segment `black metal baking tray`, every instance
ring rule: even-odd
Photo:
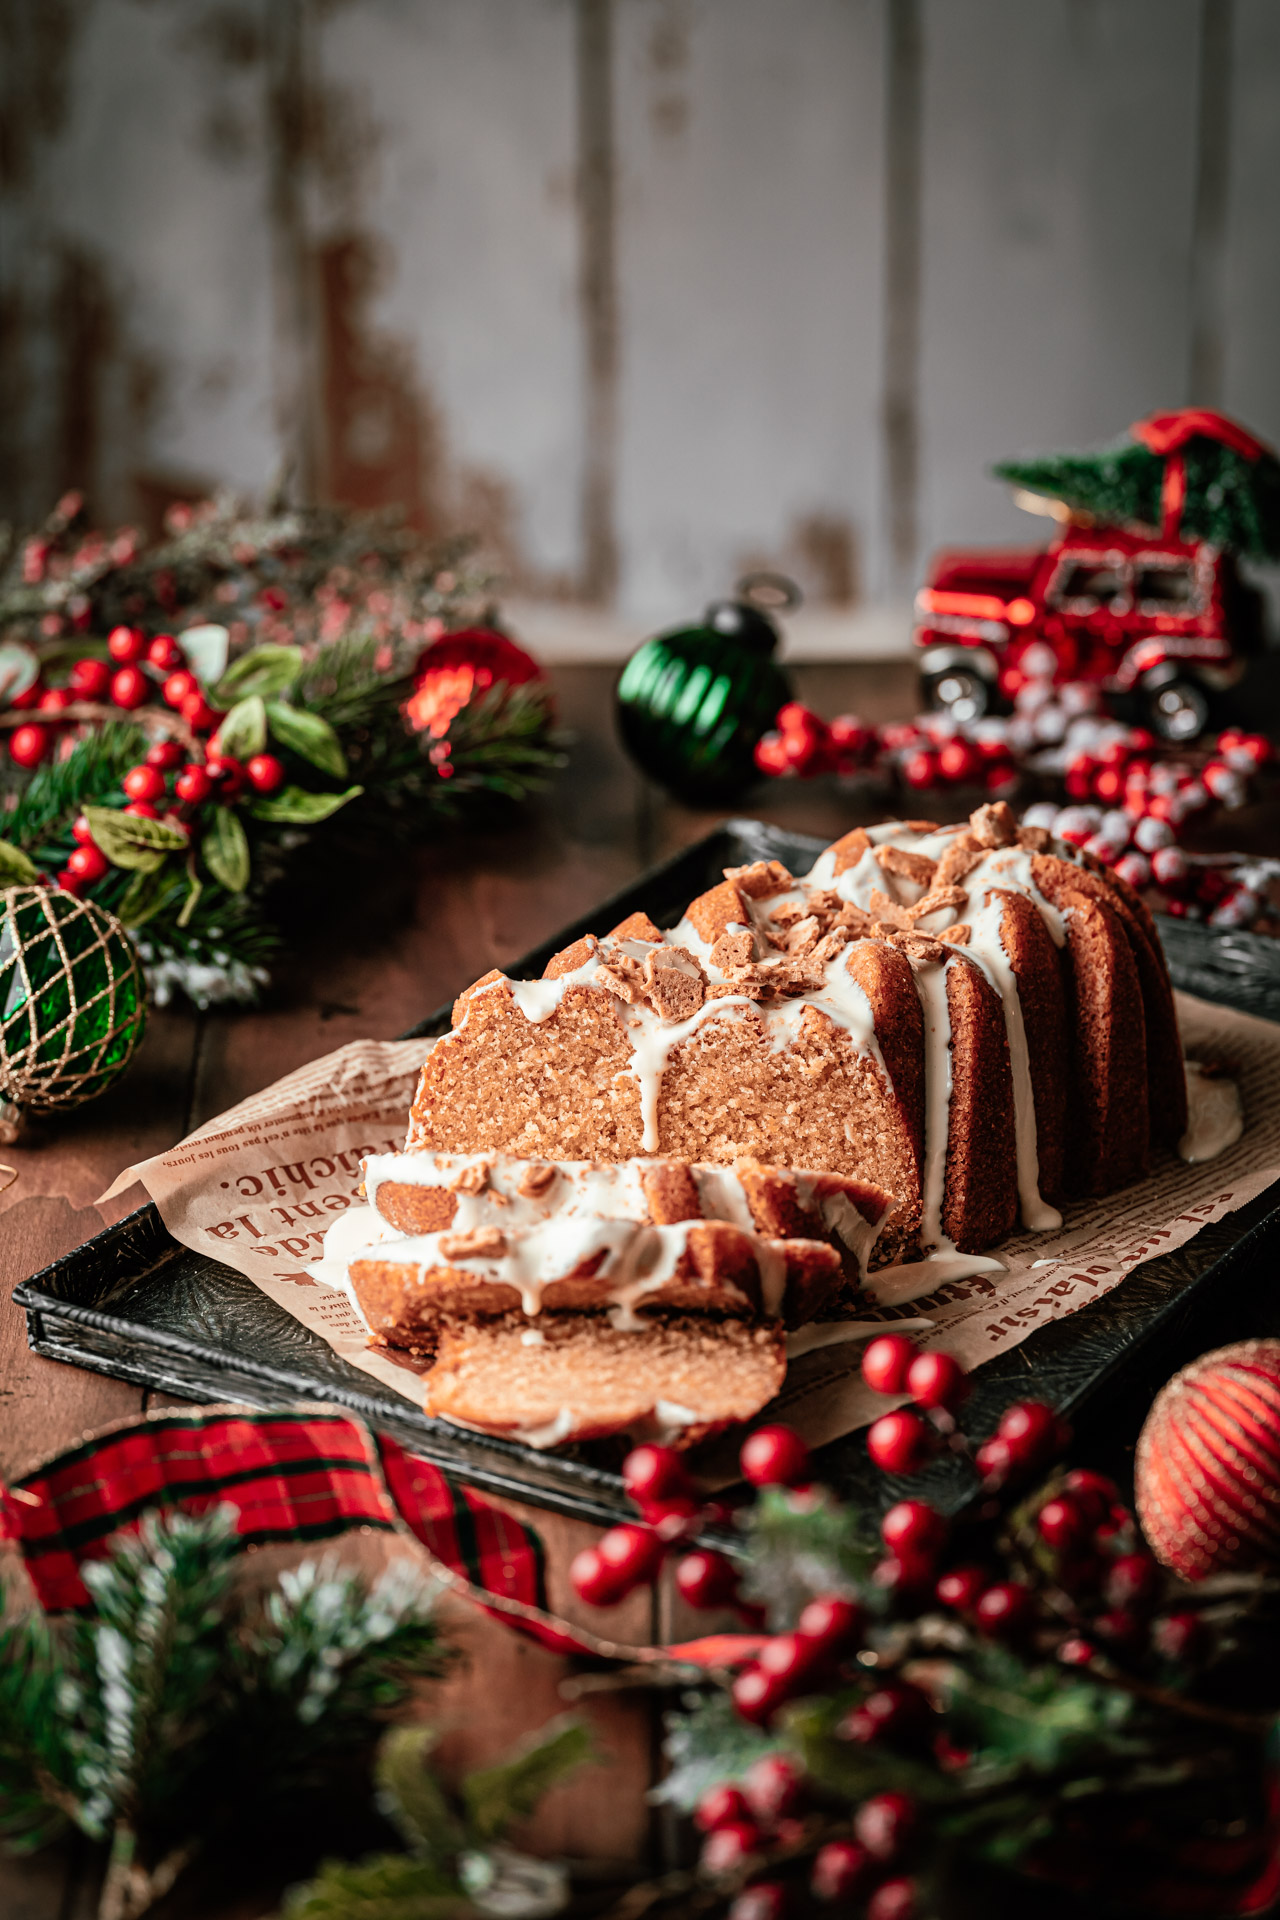
[[[235,1400],[267,1409],[311,1398],[342,1405],[474,1486],[579,1517],[607,1522],[630,1510],[615,1470],[617,1449],[584,1447],[550,1454],[429,1420],[408,1402],[336,1357],[329,1347],[235,1271],[175,1243],[150,1204],[16,1287],[13,1299],[26,1311],[29,1343],[35,1352],[198,1402]],[[1174,1364],[1238,1322],[1250,1332],[1280,1331],[1280,1304],[1271,1305],[1275,1254],[1280,1247],[1280,1184],[1170,1254],[1146,1263],[1109,1294],[1037,1333],[978,1371],[966,1424],[979,1437],[992,1429],[1006,1406],[1032,1392],[1084,1423],[1118,1390],[1141,1406]],[[753,821],[732,821],[643,876],[509,968],[517,976],[538,976],[550,955],[586,932],[603,933],[628,913],[642,908],[659,924],[675,924],[689,899],[718,880],[724,867],[770,857],[804,872],[823,843]],[[1177,986],[1269,1018],[1280,1018],[1280,941],[1168,921],[1161,929]],[[869,1468],[861,1435],[851,1435],[822,1450],[823,1477],[853,1496],[882,1499],[893,1485]],[[972,1489],[971,1476],[954,1460],[932,1470],[925,1482],[933,1498],[952,1508]],[[425,1037],[448,1030],[450,1010],[445,1006],[411,1031]]]

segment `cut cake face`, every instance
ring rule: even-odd
[[[589,936],[554,958],[540,982],[487,975],[458,1000],[454,1027],[426,1060],[411,1116],[408,1148],[618,1161],[653,1152],[729,1166],[746,1157],[785,1167],[823,1167],[890,1192],[895,1206],[876,1248],[881,1263],[948,1248],[976,1254],[1022,1222],[1041,1230],[1057,1222],[1054,1201],[1071,1191],[1105,1192],[1144,1173],[1151,1141],[1174,1142],[1185,1125],[1185,1092],[1171,986],[1149,914],[1123,882],[1044,830],[1020,828],[1005,805],[980,807],[965,827],[898,822],[846,834],[798,881],[773,861],[730,871],[665,934],[637,915],[602,940]]]

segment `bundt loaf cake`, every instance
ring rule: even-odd
[[[817,1317],[848,1277],[858,1279],[890,1203],[889,1196],[845,1176],[795,1173],[745,1161],[735,1170],[655,1159],[615,1165],[514,1160],[502,1155],[438,1155],[425,1153],[373,1155],[364,1162],[367,1206],[350,1210],[326,1237],[325,1258],[347,1286],[376,1341],[421,1352],[433,1351],[447,1323],[516,1316],[527,1325],[543,1313],[607,1311],[614,1327],[634,1329],[654,1312],[686,1312],[769,1319],[794,1327]]]
[[[891,1194],[894,1208],[875,1245],[876,1264],[949,1249],[976,1254],[1022,1222],[1041,1230],[1059,1224],[1054,1202],[1071,1193],[1105,1194],[1142,1176],[1153,1144],[1175,1144],[1186,1126],[1185,1080],[1170,983],[1148,910],[1117,876],[1041,829],[1020,829],[1006,805],[982,806],[964,826],[901,821],[846,834],[799,880],[771,860],[730,871],[667,932],[636,913],[601,940],[589,936],[555,957],[539,982],[488,974],[458,999],[452,1032],[436,1043],[425,1064],[411,1114],[408,1150],[607,1163],[658,1154],[726,1167],[747,1159],[785,1168],[821,1167]]]

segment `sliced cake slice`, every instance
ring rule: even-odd
[[[785,1337],[779,1325],[694,1317],[662,1318],[636,1332],[618,1332],[601,1315],[550,1316],[532,1332],[526,1320],[514,1318],[444,1328],[436,1361],[424,1379],[427,1414],[541,1448],[623,1432],[660,1437],[675,1445],[688,1445],[714,1431],[752,1418],[778,1393],[786,1374]]]

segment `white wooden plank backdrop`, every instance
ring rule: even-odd
[[[29,520],[68,484],[84,485],[104,518],[146,518],[172,489],[261,488],[284,466],[298,491],[377,505],[398,501],[425,527],[478,526],[501,558],[535,640],[552,651],[600,651],[691,610],[748,564],[786,567],[810,594],[800,649],[894,651],[907,639],[903,604],[929,550],[942,542],[1036,537],[984,469],[1002,453],[1105,439],[1154,406],[1217,403],[1280,438],[1280,9],[1268,0],[427,0],[0,0],[6,129],[0,224],[0,512]]]

